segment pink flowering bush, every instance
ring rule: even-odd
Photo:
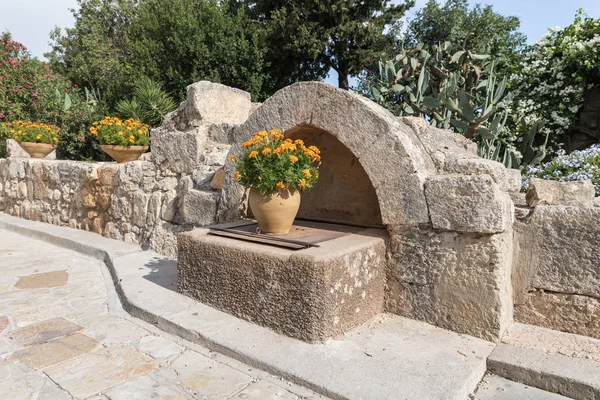
[[[19,120],[46,123],[58,126],[61,132],[61,138],[59,146],[59,153],[63,153],[64,158],[91,158],[92,149],[88,149],[91,144],[85,142],[85,132],[91,121],[97,119],[96,103],[82,95],[80,90],[67,79],[57,74],[45,63],[31,56],[24,45],[11,39],[10,33],[5,32],[0,35],[0,123]]]

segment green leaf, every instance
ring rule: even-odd
[[[451,118],[450,123],[461,132],[465,132],[468,127],[468,124],[462,121],[454,119],[452,119]]]
[[[496,137],[493,132],[489,129],[485,127],[481,126],[479,126],[476,130],[476,132],[480,134],[484,139],[491,140],[496,138]]]
[[[65,96],[63,106],[63,110],[64,112],[68,111],[71,107],[72,103],[71,99],[68,93],[65,93]]]
[[[501,100],[507,85],[507,77],[505,76],[502,80],[500,84],[498,86],[497,91],[494,97],[493,102],[495,104],[499,103],[500,99]]]
[[[414,112],[413,108],[409,105],[405,105],[404,108],[404,112],[407,114],[412,114],[410,115],[414,114]]]
[[[413,69],[416,69],[418,66],[418,60],[415,58],[410,58],[410,64]]]
[[[430,96],[425,96],[422,101],[424,106],[430,109],[435,109],[439,108],[442,104],[440,101]]]
[[[374,87],[371,88],[372,94],[375,100],[379,102],[380,101],[382,100],[382,97],[378,89]]]
[[[458,51],[453,55],[451,59],[451,63],[456,63],[460,60],[463,55],[465,55],[466,51]]]
[[[471,57],[474,59],[479,60],[484,60],[489,58],[492,56],[488,55],[474,54],[471,53]]]
[[[397,92],[395,93],[400,93],[404,91],[405,87],[402,85],[398,84],[394,84],[392,87],[392,91]]]
[[[472,105],[470,103],[467,96],[464,92],[460,91],[459,94],[459,101],[462,114],[469,122],[473,122],[475,119],[474,109]]]

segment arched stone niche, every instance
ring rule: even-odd
[[[300,125],[286,131],[285,136],[293,140],[302,139],[307,146],[314,145],[320,149],[322,162],[319,172],[319,181],[311,190],[303,192],[298,218],[312,220],[341,223],[363,226],[382,226],[382,220],[376,192],[368,176],[357,157],[343,144],[336,137],[321,129],[308,125]]]
[[[340,168],[326,165],[325,157],[322,168],[332,172],[328,178],[328,171],[313,193],[305,196],[305,204],[301,215],[308,215],[307,207],[318,203],[317,197],[330,206],[334,200],[340,207],[336,209],[329,208],[331,220],[342,219],[356,211],[371,210],[359,218],[364,223],[375,221],[369,225],[416,225],[430,222],[423,189],[425,178],[436,173],[432,160],[413,130],[396,118],[389,112],[370,100],[323,83],[305,82],[289,86],[277,92],[252,114],[245,123],[237,127],[233,132],[234,145],[229,154],[240,152],[239,144],[251,137],[254,132],[275,128],[284,129],[290,135],[310,136],[314,140],[323,140],[321,147],[325,146],[333,150],[325,150],[342,164],[346,163],[360,177],[355,188],[360,193],[353,193],[349,200],[355,205],[343,204],[335,192],[339,185],[332,180],[337,176],[343,183],[344,177]],[[219,206],[219,218],[223,221],[233,221],[244,214],[244,189],[232,179],[234,166],[229,163],[226,167],[226,180]],[[365,202],[358,207],[358,200]],[[374,205],[376,200],[380,212]],[[325,209],[317,212],[323,214]]]

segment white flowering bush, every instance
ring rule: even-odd
[[[543,122],[540,138],[549,135],[548,148],[558,150],[562,138],[572,124],[576,114],[583,101],[584,89],[600,85],[600,19],[589,18],[583,11],[579,10],[573,23],[564,29],[550,29],[548,33],[526,53],[516,73],[510,76],[513,106],[509,106],[514,121],[524,121],[524,126],[517,126],[514,133],[517,137],[536,122]]]
[[[600,197],[600,145],[594,145],[587,149],[566,154],[564,150],[559,150],[556,157],[550,161],[536,166],[530,166],[526,168],[523,174],[523,189],[527,189],[529,177],[533,177],[550,180],[562,181],[570,181],[591,180],[596,188],[596,195]]]

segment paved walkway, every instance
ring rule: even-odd
[[[0,229],[0,399],[29,399],[48,400],[79,399],[110,400],[183,399],[258,399],[263,400],[320,399],[324,398],[308,390],[191,343],[167,334],[146,323],[131,317],[122,310],[104,266],[101,262],[70,251]]]

